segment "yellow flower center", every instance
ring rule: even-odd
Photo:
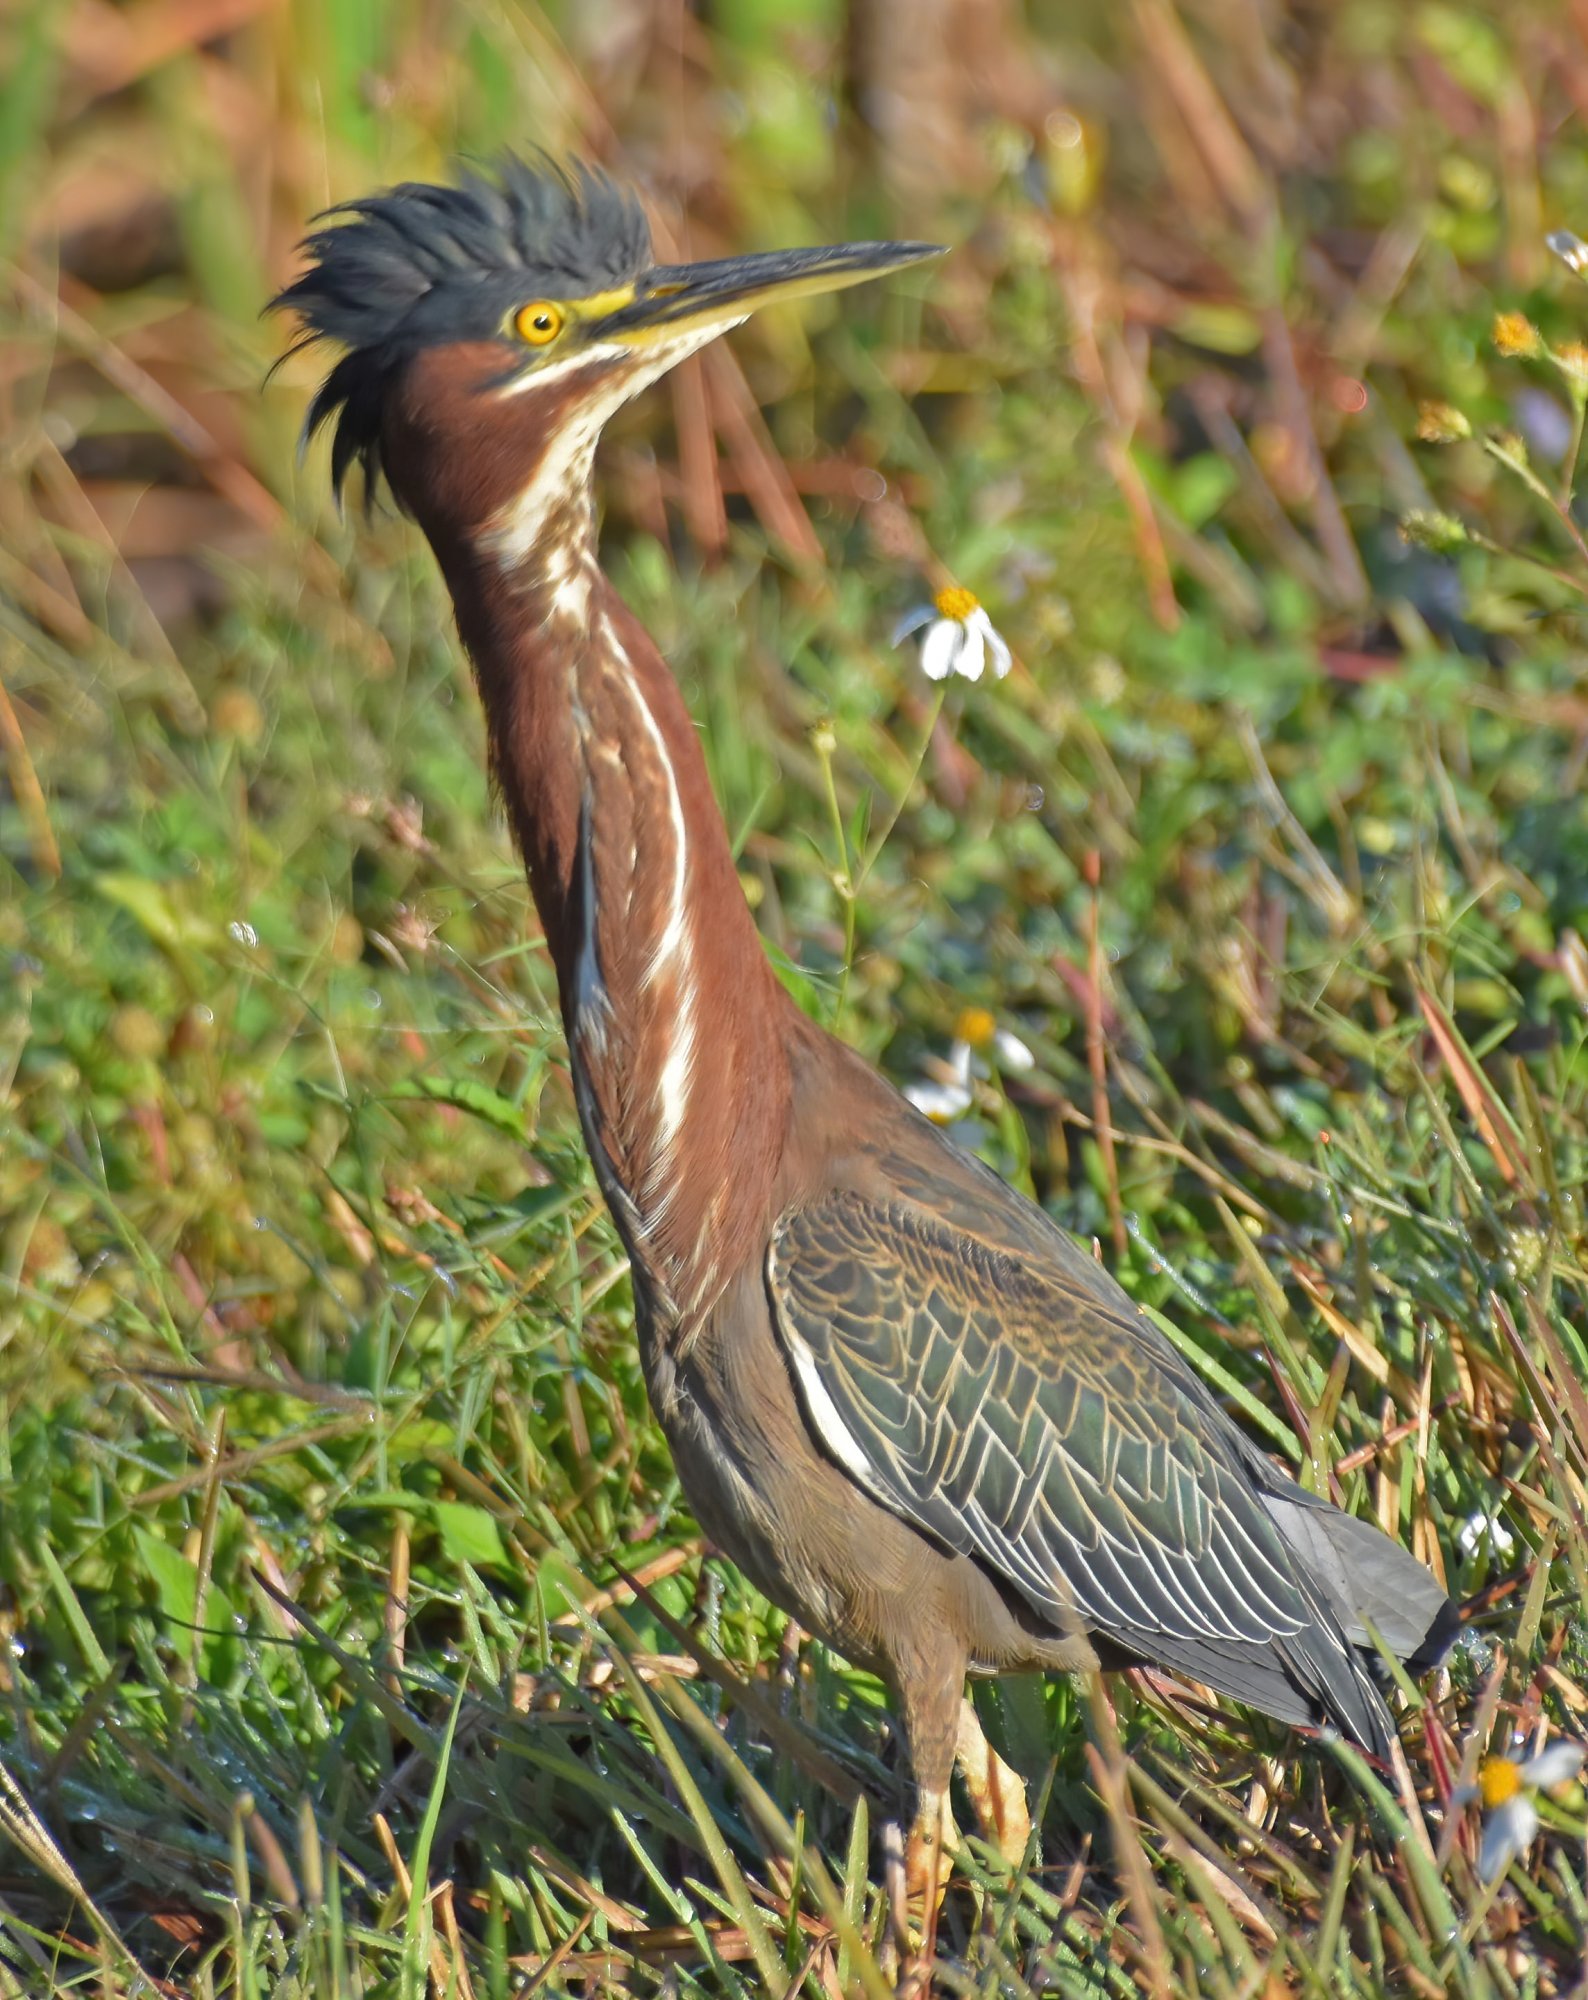
[[[1523,1787],[1519,1766],[1509,1758],[1497,1757],[1485,1760],[1479,1770],[1478,1779],[1479,1791],[1484,1807],[1491,1811],[1513,1799]]]
[[[957,585],[949,585],[937,592],[933,600],[935,608],[940,617],[957,622],[963,622],[980,608],[978,599],[969,590]]]
[[[962,1010],[955,1024],[955,1038],[975,1049],[985,1048],[991,1044],[996,1034],[996,1020],[992,1013],[984,1008],[973,1007]]]

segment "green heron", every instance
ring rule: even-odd
[[[1428,1572],[1388,1537],[1296,1486],[1245,1436],[1174,1347],[1079,1244],[920,1115],[852,1051],[807,1018],[776,979],[749,912],[691,718],[661,655],[599,568],[591,466],[601,428],[625,400],[762,304],[891,273],[938,253],[922,243],[866,243],[658,266],[638,202],[594,171],[508,158],[494,177],[470,172],[456,186],[406,185],[353,203],[307,240],[308,268],[279,296],[304,333],[344,349],[312,402],[305,434],[332,423],[336,491],[355,460],[417,520],[441,565],[484,703],[492,760],[555,966],[579,1116],[596,1175],[630,1257],[647,1389],[700,1524],[774,1602],[894,1690],[917,1792],[916,1865],[933,1871],[970,1673],[1157,1663],[1292,1725],[1330,1725],[1381,1758],[1395,1743],[1375,1645],[1418,1667],[1439,1657],[1453,1628],[1452,1607]]]

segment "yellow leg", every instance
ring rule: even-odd
[[[931,1993],[939,1910],[952,1873],[952,1852],[958,1841],[946,1793],[923,1790],[918,1793],[917,1812],[891,1894],[895,1932],[905,1965],[897,1986],[907,2000],[924,2000]]]
[[[958,1840],[947,1795],[923,1791],[919,1794],[916,1817],[905,1853],[906,1892],[912,1906],[924,1906],[934,1919],[952,1873],[952,1854]]]
[[[919,1615],[904,1628],[911,1645],[892,1659],[891,1669],[916,1797],[915,1819],[901,1854],[896,1846],[890,1889],[891,1932],[905,1963],[899,1991],[919,2000],[931,1990],[939,1907],[952,1871],[952,1858],[958,1844],[948,1805],[967,1662],[964,1644],[948,1619]]]
[[[1031,1822],[1025,1782],[999,1755],[987,1740],[968,1696],[961,1704],[956,1758],[982,1835],[996,1847],[1011,1867],[1018,1867],[1024,1859],[1031,1832]]]

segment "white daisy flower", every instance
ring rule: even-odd
[[[1501,1756],[1486,1759],[1480,1767],[1476,1784],[1460,1788],[1453,1796],[1456,1804],[1480,1800],[1485,1813],[1478,1862],[1479,1879],[1490,1884],[1505,1874],[1512,1861],[1524,1856],[1538,1832],[1539,1816],[1530,1794],[1555,1791],[1577,1778],[1588,1750],[1584,1743],[1560,1738],[1524,1762]]]
[[[935,1123],[947,1125],[962,1117],[974,1100],[973,1079],[989,1077],[993,1069],[1020,1074],[1034,1067],[1035,1057],[1026,1043],[1011,1031],[1000,1027],[994,1015],[983,1007],[964,1008],[955,1023],[955,1032],[947,1062],[934,1064],[937,1075],[904,1086],[904,1096]]]
[[[1457,1535],[1458,1546],[1464,1556],[1472,1557],[1485,1548],[1495,1555],[1504,1556],[1514,1550],[1515,1538],[1499,1515],[1479,1512],[1474,1514],[1464,1521]]]
[[[996,1067],[1005,1071],[1024,1073],[1034,1068],[1035,1058],[1029,1047],[1013,1032],[1000,1027],[994,1015],[986,1008],[972,1007],[962,1011],[955,1024],[955,1048],[966,1045],[976,1058],[990,1058]],[[972,1073],[987,1074],[986,1060],[973,1061]]]
[[[1011,651],[972,592],[953,584],[937,592],[931,604],[912,609],[895,627],[893,644],[926,627],[920,642],[920,667],[929,679],[941,681],[956,673],[972,681],[980,680],[989,659],[996,679],[1008,675],[1012,662]]]
[[[934,1063],[933,1067],[942,1074],[913,1082],[904,1086],[903,1094],[912,1105],[935,1124],[950,1125],[972,1106],[974,1093],[971,1082],[971,1048],[967,1042],[955,1041],[947,1063]]]

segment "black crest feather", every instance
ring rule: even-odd
[[[310,266],[270,302],[297,315],[304,331],[290,353],[326,339],[346,349],[317,391],[306,418],[304,441],[333,419],[332,480],[338,497],[353,461],[363,464],[368,497],[379,477],[382,410],[395,378],[418,351],[432,345],[497,338],[514,308],[533,299],[578,297],[630,283],[650,264],[649,229],[636,199],[592,167],[508,153],[493,174],[465,168],[454,186],[408,183],[328,209],[303,244]]]

